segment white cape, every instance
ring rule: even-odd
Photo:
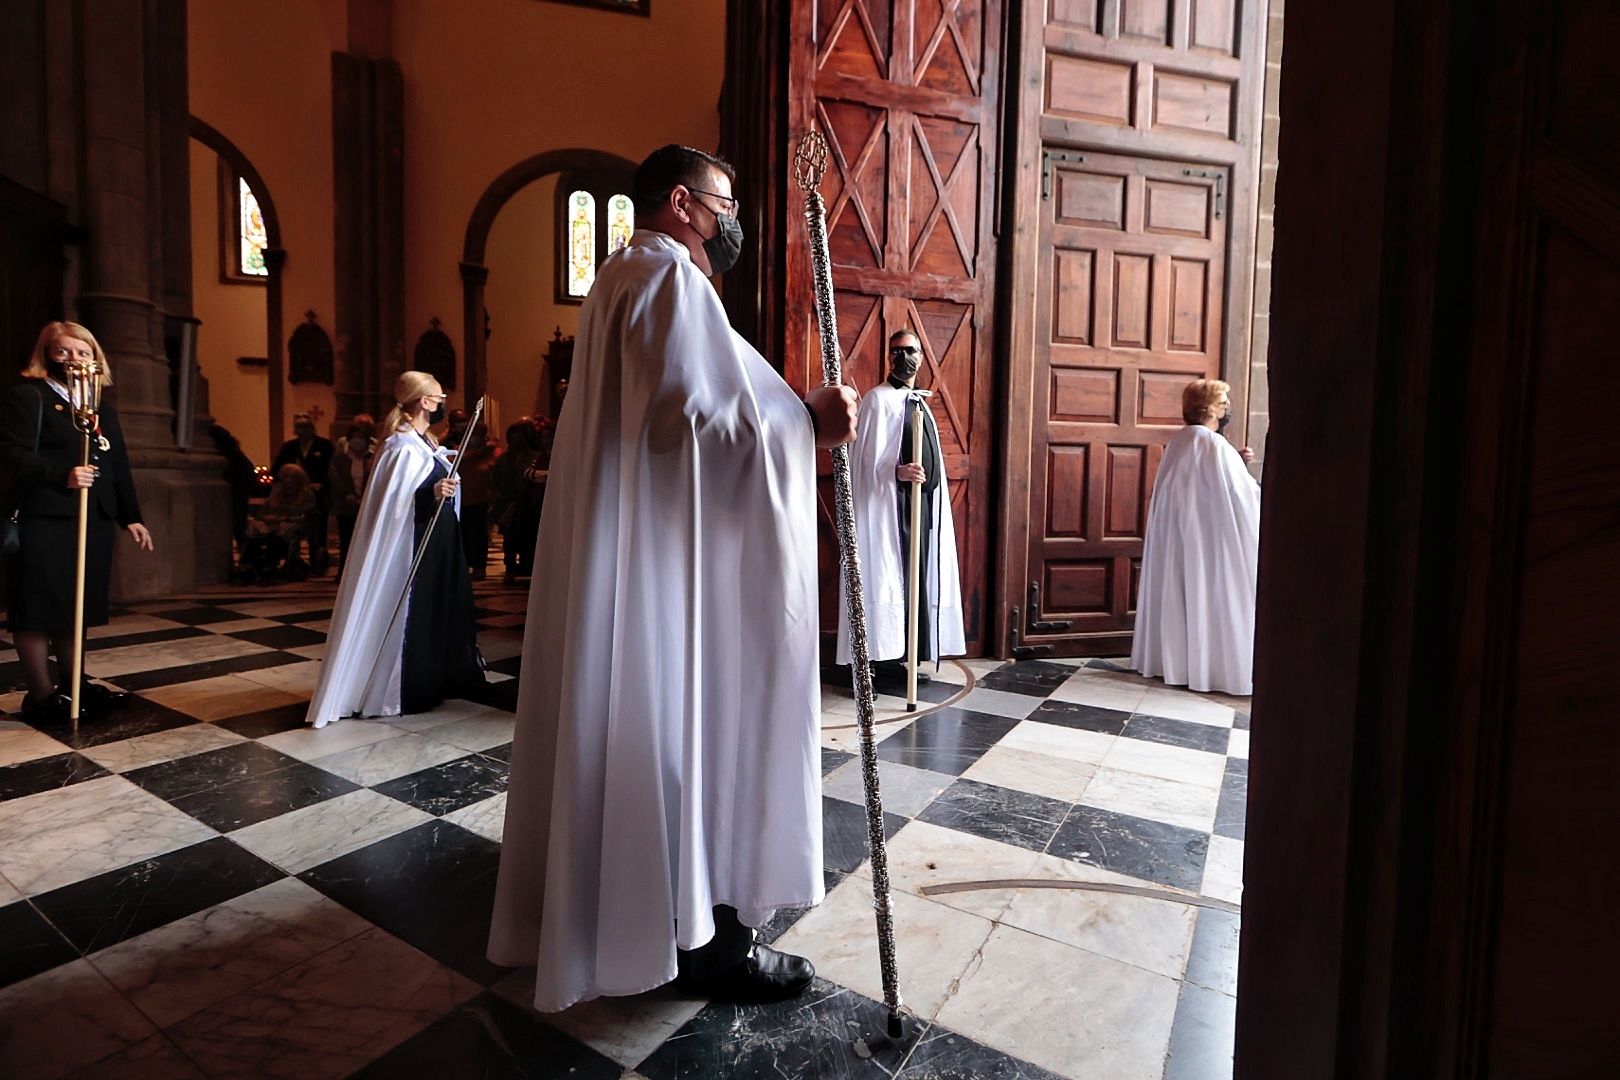
[[[907,433],[905,429],[906,400],[910,392],[885,383],[864,394],[859,411],[857,438],[850,451],[857,543],[861,561],[870,659],[877,660],[901,659],[907,654],[907,552],[902,549],[900,513],[895,474]],[[937,489],[931,534],[939,540],[926,568],[927,608],[933,615],[932,654],[918,659],[936,662],[941,656],[962,654],[965,650],[957,545],[947,480]],[[851,662],[847,598],[840,583],[840,611],[835,660],[843,666]]]
[[[1223,438],[1204,425],[1190,425],[1170,438],[1152,491],[1130,666],[1146,676],[1162,676],[1167,684],[1237,695],[1251,695],[1259,533],[1260,490],[1237,451]]]
[[[390,716],[400,714],[400,674],[406,618],[403,607],[385,643],[382,637],[404,589],[414,555],[415,491],[432,472],[435,457],[448,460],[449,451],[432,449],[420,435],[405,429],[389,438],[378,451],[363,497],[332,615],[320,677],[305,720],[316,728],[347,716]],[[369,680],[371,693],[361,700]],[[373,681],[373,668],[381,667]],[[459,492],[454,507],[459,512]]]
[[[489,954],[502,965],[537,965],[535,1006],[553,1012],[585,998],[643,992],[675,977],[677,952],[713,938],[712,906],[729,903],[746,925],[762,925],[777,907],[815,904],[822,899],[817,582],[813,431],[804,404],[755,350],[731,329],[715,292],[681,245],[661,233],[640,231],[604,265],[581,312],[568,401],[557,426],[528,609],[506,819]]]

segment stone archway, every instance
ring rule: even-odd
[[[525,186],[550,174],[601,169],[633,169],[635,164],[618,155],[599,150],[572,148],[544,152],[517,163],[495,178],[480,197],[470,216],[465,236],[460,271],[463,284],[463,306],[464,400],[471,401],[484,391],[486,383],[486,343],[484,329],[485,294],[489,273],[485,260],[487,242],[496,217],[508,201]]]
[[[226,136],[196,116],[190,116],[189,136],[214,152],[248,183],[258,200],[266,231],[267,243],[264,253],[266,268],[266,304],[268,379],[269,445],[274,449],[283,439],[282,421],[284,406],[284,350],[282,307],[282,273],[287,253],[282,246],[278,215],[268,186],[246,155]]]

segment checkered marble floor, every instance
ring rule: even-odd
[[[525,593],[492,581],[477,584],[478,619],[492,684],[481,697],[390,722],[347,721],[316,732],[300,724],[324,646],[333,585],[318,581],[268,590],[223,592],[130,607],[92,634],[89,671],[134,695],[127,707],[72,736],[10,719],[21,699],[15,653],[0,639],[0,844],[0,1074],[9,1077],[646,1077],[1135,1078],[1230,1077],[1247,764],[1247,701],[1171,690],[1107,661],[949,663],[923,691],[925,712],[907,715],[897,698],[880,699],[879,740],[903,995],[910,1014],[903,1039],[886,1038],[876,962],[853,703],[846,688],[825,687],[823,745],[826,902],[810,912],[782,912],[764,936],[815,961],[819,980],[800,1001],[747,1010],[681,998],[670,991],[590,1003],[553,1017],[528,1011],[532,972],[499,968],[483,958],[502,826]],[[1010,886],[1016,878],[1069,887]]]

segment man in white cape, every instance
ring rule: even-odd
[[[1139,590],[1131,666],[1140,673],[1201,692],[1216,691],[1236,695],[1251,695],[1259,533],[1260,487],[1245,468],[1245,457],[1216,431],[1224,426],[1230,409],[1227,383],[1203,378],[1188,385],[1183,394],[1183,414],[1187,424],[1166,446],[1152,493]]]
[[[914,480],[923,483],[920,577],[926,587],[919,590],[918,653],[920,663],[965,652],[955,531],[937,425],[923,395],[914,390],[922,355],[920,340],[910,330],[898,330],[890,337],[890,371],[886,382],[862,396],[857,436],[850,455],[858,547],[863,565],[869,652],[879,679],[890,684],[904,678],[908,628],[910,499]],[[851,663],[847,597],[842,597],[835,655],[839,665]],[[911,417],[920,414],[923,428],[923,460],[913,460]]]
[[[814,974],[808,961],[753,944],[753,932],[780,907],[813,905],[822,899],[815,446],[846,443],[854,432],[855,394],[845,387],[814,391],[803,401],[731,327],[709,278],[733,265],[742,243],[729,164],[689,147],[668,146],[639,166],[633,188],[638,227],[628,246],[605,261],[580,314],[568,402],[558,421],[531,585],[504,838],[488,956],[497,964],[537,966],[535,1006],[549,1012],[595,996],[639,994],[680,976],[687,992],[735,1001],[776,1001],[802,992]]]

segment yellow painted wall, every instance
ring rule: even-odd
[[[491,270],[486,296],[491,332],[488,342],[489,395],[500,403],[500,419],[505,424],[532,412],[541,379],[541,359],[558,326],[566,337],[577,332],[579,305],[555,303],[556,264],[554,256],[556,241],[555,202],[558,177],[550,176],[524,187],[504,207],[491,230],[486,261]]]
[[[725,0],[659,0],[650,19],[535,0],[395,0],[393,53],[402,65],[405,86],[406,270],[407,349],[432,317],[438,316],[462,355],[462,288],[458,269],[467,222],[481,193],[505,169],[540,152],[570,148],[601,149],[635,161],[666,142],[682,142],[713,149],[718,137],[718,105],[723,72]],[[549,307],[552,287],[510,277],[524,272],[520,221],[535,210],[508,204],[492,231],[489,251],[490,389],[500,400],[500,417],[512,419],[531,410],[537,377],[530,368],[561,317],[547,313],[516,314],[526,301],[537,309]],[[535,339],[517,342],[510,336],[520,317]]]
[[[311,309],[330,335],[334,330],[332,115],[330,53],[345,48],[347,6],[340,0],[189,0],[188,7],[189,94],[192,113],[222,133],[243,152],[263,178],[279,214],[282,247],[288,252],[283,273],[283,333],[286,340]],[[290,416],[317,408],[328,422],[335,407],[330,386],[287,385],[283,431],[290,437]],[[227,381],[227,385],[210,383],[211,407],[217,417],[258,408],[268,429],[267,397],[238,401],[236,396],[264,390]],[[200,341],[235,340],[238,330],[220,324],[233,316],[220,308],[213,323],[199,305]],[[266,460],[272,448],[241,440],[254,460]],[[194,265],[194,284],[211,274],[216,261]],[[247,355],[263,355],[263,343]]]
[[[236,436],[255,463],[268,464],[269,423],[267,409],[267,368],[239,365],[238,357],[264,357],[266,350],[266,288],[220,282],[219,159],[211,149],[193,140],[190,144],[190,180],[194,314],[201,320],[197,343],[198,365],[209,386],[209,410],[216,421]]]

